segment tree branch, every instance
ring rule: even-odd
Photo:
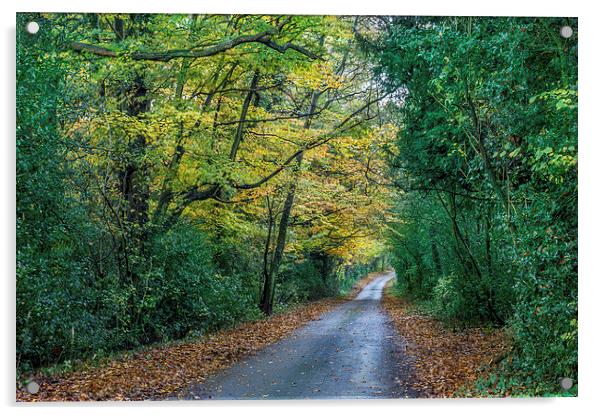
[[[277,175],[282,171],[300,154],[306,151],[320,146],[325,144],[344,131],[348,130],[366,121],[366,119],[361,120],[353,124],[349,127],[345,129],[341,128],[357,115],[373,104],[380,101],[390,94],[386,94],[369,101],[357,110],[352,113],[343,120],[329,133],[325,134],[319,138],[303,146],[288,157],[281,165],[266,176],[253,183],[243,184],[233,184],[233,187],[237,189],[244,189],[246,190],[258,187],[265,183]]]
[[[293,44],[290,42],[280,45],[271,39],[271,36],[277,32],[275,28],[253,35],[247,35],[224,41],[213,46],[203,49],[184,49],[161,51],[117,51],[100,46],[81,42],[72,42],[70,47],[74,50],[80,52],[85,52],[104,57],[124,57],[136,60],[144,60],[166,62],[178,58],[199,58],[212,56],[234,48],[242,44],[253,43],[259,43],[279,52],[284,53],[289,49],[294,50],[312,59],[321,59],[318,55],[301,46]]]

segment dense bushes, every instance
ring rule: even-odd
[[[87,230],[81,225],[81,210],[73,208],[72,200],[66,196],[65,179],[68,175],[61,163],[65,145],[57,129],[57,113],[61,110],[64,67],[59,58],[54,54],[41,58],[52,46],[48,43],[37,44],[36,40],[21,31],[18,35],[17,62],[17,116],[18,124],[16,137],[17,155],[16,168],[17,184],[16,239],[17,249],[16,256],[17,270],[16,289],[17,293],[16,314],[18,365],[31,360],[37,362],[64,357],[63,345],[68,344],[78,347],[81,339],[73,333],[85,333],[99,322],[88,310],[91,299],[84,294],[90,282],[84,246],[77,243]],[[24,19],[17,22],[24,25]],[[48,37],[43,32],[41,38]]]
[[[182,337],[193,331],[202,333],[206,331],[230,325],[251,316],[254,305],[250,287],[242,287],[237,278],[230,276],[221,276],[213,261],[213,248],[209,243],[206,236],[192,226],[180,226],[154,239],[149,255],[144,259],[147,265],[140,283],[142,296],[136,310],[141,319],[140,328],[142,336],[147,342]]]
[[[31,259],[32,251],[19,251],[18,296],[18,355],[20,368],[25,369],[40,365],[104,354],[153,342],[174,339],[210,332],[242,321],[262,317],[258,307],[259,283],[258,274],[253,277],[254,285],[246,285],[243,278],[235,274],[223,274],[216,263],[214,248],[207,237],[195,227],[190,225],[177,227],[149,242],[145,257],[136,261],[136,282],[120,280],[115,270],[104,270],[102,276],[96,274],[90,265],[76,267],[77,262],[69,260],[66,249],[52,251],[56,258],[35,261]],[[288,263],[278,276],[278,291],[277,310],[288,305],[338,294],[340,285],[349,286],[370,269],[367,265],[355,267],[338,267],[322,275],[322,262],[310,259],[295,263]]]
[[[513,291],[514,278],[499,260],[499,252],[493,252],[498,246],[495,242],[503,240],[504,234],[497,234],[494,226],[487,225],[487,221],[492,224],[494,220],[481,217],[470,210],[470,204],[463,204],[463,214],[455,219],[459,241],[442,201],[424,196],[413,197],[408,195],[398,207],[399,216],[408,215],[407,223],[392,225],[390,237],[393,256],[392,263],[398,273],[397,289],[399,293],[420,300],[432,300],[432,309],[440,318],[462,324],[483,322],[501,324],[511,316],[515,295]]]
[[[180,338],[190,334],[200,334],[259,316],[253,289],[243,286],[236,276],[221,276],[213,264],[212,248],[200,232],[192,228],[177,228],[151,242],[147,256],[140,260],[135,273],[138,279],[134,282],[120,280],[115,270],[104,271],[101,277],[90,268],[76,268],[63,249],[54,251],[57,263],[49,263],[50,259],[34,261],[27,256],[29,252],[20,251],[19,260],[25,266],[20,266],[17,278],[18,307],[17,344],[19,363],[23,368],[94,355],[99,355],[152,342]]]

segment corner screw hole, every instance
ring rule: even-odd
[[[39,392],[40,388],[39,384],[37,382],[33,381],[27,383],[26,388],[27,392],[31,394],[36,394]]]
[[[567,377],[560,379],[560,386],[565,390],[570,390],[573,385],[573,380],[570,378],[565,378]]]
[[[32,34],[37,34],[40,28],[39,24],[37,22],[33,21],[26,23],[26,28],[25,28],[28,33],[34,35]]]
[[[573,35],[573,29],[569,26],[562,26],[560,29],[560,35],[564,38],[568,39],[569,38]]]

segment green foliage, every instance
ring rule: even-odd
[[[91,300],[81,293],[89,283],[88,270],[89,265],[85,258],[86,247],[77,242],[89,232],[81,222],[81,211],[67,195],[64,180],[70,173],[62,163],[66,144],[57,128],[57,118],[62,105],[65,71],[64,63],[55,51],[54,44],[45,31],[46,27],[43,23],[40,38],[35,38],[18,30],[17,45],[17,168],[17,223],[16,228],[17,250],[17,336],[18,364],[26,364],[29,360],[40,361],[65,357],[64,344],[78,346],[82,340],[73,333],[85,332],[97,322],[88,310]],[[22,28],[28,20],[28,15],[20,15],[17,24]],[[48,315],[60,317],[48,319]]]
[[[326,255],[315,255],[310,255],[308,259],[297,263],[293,262],[289,263],[281,270],[278,281],[278,290],[281,294],[278,300],[282,304],[293,302],[313,301],[322,298],[347,293],[357,281],[371,272],[378,270],[378,261],[372,261],[366,264],[358,263],[350,265]]]
[[[437,284],[433,289],[433,301],[437,316],[442,319],[447,321],[452,320],[468,321],[474,317],[468,314],[472,309],[470,302],[466,301],[465,293],[460,286],[460,280],[456,275],[452,274],[447,276],[441,276],[437,282]]]
[[[283,217],[282,204],[294,181],[300,182],[291,216],[294,225],[281,227],[291,243],[280,245],[285,258],[275,272],[278,310],[348,289],[369,267],[366,263],[381,252],[372,235],[355,238],[356,228],[379,222],[375,213],[383,202],[356,184],[366,180],[356,168],[362,154],[339,150],[370,141],[369,128],[346,129],[341,145],[331,144],[337,124],[374,92],[364,89],[369,71],[344,73],[337,66],[363,67],[349,42],[351,20],[311,16],[94,14],[18,14],[17,52],[17,364],[20,371],[58,363],[73,367],[77,361],[155,342],[199,335],[263,316],[258,307],[267,265],[275,255],[265,249],[275,244],[276,224]],[[136,52],[211,49],[224,44],[226,49],[197,58],[135,59]],[[307,102],[314,90],[320,92],[320,116],[313,117],[310,132]],[[300,149],[307,150],[301,178],[294,176],[290,156]],[[229,41],[270,32],[259,41],[228,45]],[[42,25],[37,35],[28,35],[23,29],[31,19]],[[345,178],[321,189],[315,183],[337,175]],[[268,222],[264,200],[274,201]],[[92,46],[86,51],[78,50],[73,43]],[[337,92],[346,80],[344,94]],[[324,140],[319,151],[315,140]],[[328,59],[313,59],[320,53]]]
[[[558,28],[567,22],[561,19],[494,18],[419,18],[393,18],[388,34],[374,40],[379,75],[389,89],[400,91],[402,103],[390,105],[401,126],[397,150],[390,163],[397,187],[404,191],[393,211],[399,219],[390,225],[390,244],[402,294],[431,302],[433,311],[443,320],[503,324],[510,328],[515,348],[504,375],[507,382],[522,384],[530,394],[559,393],[558,377],[577,377],[577,40],[558,37]],[[500,380],[484,383],[484,390],[507,390]]]
[[[186,15],[18,14],[17,28],[34,19],[42,25],[36,37],[17,30],[17,366],[25,369],[212,331],[261,315],[257,307],[264,291],[276,309],[348,291],[359,277],[390,262],[398,274],[397,292],[428,306],[439,317],[455,324],[504,324],[512,334],[515,350],[499,377],[481,384],[483,391],[508,390],[522,383],[533,394],[558,393],[558,377],[577,377],[577,35],[565,40],[557,35],[566,19],[407,17],[364,20],[381,29],[361,35],[361,19],[312,16]],[[226,51],[196,58],[138,59],[140,52],[195,51],[226,44]],[[265,32],[276,45],[295,44],[284,51],[256,41],[227,48],[226,41]],[[367,105],[384,90],[392,93],[380,108]],[[367,63],[355,47],[353,33],[373,58]],[[386,223],[389,256],[383,261],[382,229]],[[73,50],[72,40],[95,46],[86,52]],[[300,117],[313,108],[318,114]]]
[[[254,305],[249,290],[242,286],[236,278],[219,275],[213,263],[212,248],[204,235],[192,226],[181,226],[157,237],[152,244],[151,252],[145,260],[147,265],[139,283],[142,287],[142,297],[135,311],[141,318],[140,327],[146,342],[184,337],[192,331],[203,333],[227,326],[247,318],[252,312]]]

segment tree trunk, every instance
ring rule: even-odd
[[[431,231],[431,252],[435,271],[436,275],[434,276],[438,278],[442,276],[442,268],[441,261],[439,253],[434,237],[434,233],[435,232]]]
[[[270,249],[272,238],[272,233],[274,225],[274,218],[272,206],[269,197],[267,198],[268,220],[268,233],[264,249],[263,261],[264,263],[263,272],[264,282],[260,304],[261,310],[267,315],[272,313],[273,298],[274,276],[271,271],[271,267],[269,259]]]
[[[293,178],[287,194],[278,228],[277,240],[272,263],[268,275],[265,276],[264,281],[263,293],[260,304],[261,309],[267,316],[272,313],[275,284],[275,281],[285,248],[287,232],[291,213],[294,203],[297,181]],[[311,98],[310,107],[308,113],[311,114],[315,111],[319,94],[318,92],[314,91]],[[303,163],[304,152],[300,152],[296,157],[295,172],[294,177]],[[311,117],[308,117],[304,125],[304,129],[309,129],[311,125]]]
[[[256,70],[253,75],[249,90],[244,100],[238,125],[234,141],[231,147],[231,150],[229,156],[230,160],[235,161],[239,146],[242,140],[248,111],[250,105],[254,95],[255,95],[259,78],[260,71]]]
[[[468,258],[468,263],[472,266],[472,270],[478,279],[479,282],[482,286],[483,275],[479,265],[464,237],[461,232],[457,219],[457,208],[454,195],[450,195],[449,199],[450,199],[451,212],[448,212],[450,218],[452,222],[453,231],[457,244],[462,247],[465,254]],[[493,294],[490,289],[486,294],[481,291],[481,287],[477,287],[475,291],[477,298],[477,300],[484,303],[490,318],[491,318],[498,324],[503,324],[503,321],[495,309]]]
[[[489,207],[486,212],[485,235],[486,261],[488,273],[491,278],[493,275],[493,264],[491,246],[491,218],[490,220],[491,211]]]
[[[294,202],[296,187],[296,182],[293,181],[287,194],[278,228],[275,250],[271,266],[265,279],[263,293],[260,308],[267,316],[272,313],[274,293],[275,283],[275,279],[282,259],[286,241],[287,232],[290,216]],[[300,153],[297,159],[297,168],[301,165],[304,153]]]
[[[147,167],[145,162],[141,162],[146,152],[146,140],[145,135],[139,135],[130,143],[128,148],[129,158],[127,165],[119,174],[122,195],[126,203],[124,217],[128,223],[136,225],[141,233],[144,228],[148,219],[148,210],[149,188],[147,181]],[[135,117],[149,110],[150,106],[150,102],[147,96],[147,88],[144,83],[142,76],[137,76],[132,85],[128,90],[127,111],[128,115]]]

